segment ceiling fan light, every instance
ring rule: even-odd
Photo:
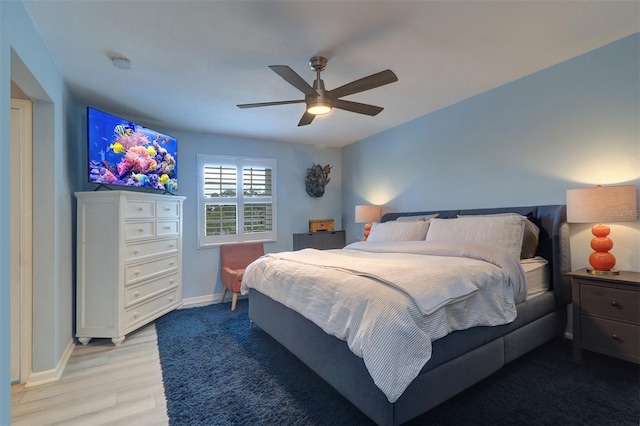
[[[331,112],[332,108],[330,105],[320,102],[316,102],[318,103],[309,104],[307,110],[308,113],[316,115],[323,115],[328,113]]]

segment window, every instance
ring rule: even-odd
[[[233,157],[198,154],[199,190],[198,218],[199,248],[231,242],[276,240],[275,173],[275,159]]]

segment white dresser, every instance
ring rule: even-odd
[[[76,193],[77,201],[77,248],[76,335],[81,343],[86,344],[93,338],[110,338],[116,346],[123,342],[126,334],[148,323],[179,306],[182,299],[182,206],[184,197],[128,191],[93,191]]]

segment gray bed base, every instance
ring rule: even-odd
[[[251,320],[285,347],[376,423],[380,425],[396,425],[404,423],[436,406],[490,375],[506,364],[558,335],[563,333],[566,321],[566,306],[570,301],[570,280],[565,274],[570,270],[569,235],[564,205],[513,207],[508,208],[440,211],[440,217],[454,217],[458,214],[479,214],[515,212],[530,216],[541,230],[538,254],[550,261],[552,291],[517,305],[518,317],[510,324],[494,327],[478,327],[456,332],[433,342],[433,354],[418,376],[395,403],[390,403],[371,378],[362,360],[351,352],[345,342],[327,334],[303,316],[253,289],[249,292],[249,315]],[[387,213],[381,221],[393,220],[399,216],[430,214],[437,212]]]

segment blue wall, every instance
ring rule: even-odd
[[[179,184],[178,195],[187,196],[184,206],[183,272],[183,297],[188,299],[199,298],[203,302],[213,299],[217,301],[222,291],[222,285],[219,276],[219,248],[197,249],[197,171],[195,166],[197,154],[238,155],[253,157],[275,158],[277,170],[277,242],[265,242],[265,252],[292,250],[292,233],[308,232],[308,219],[334,219],[337,229],[341,229],[342,223],[341,210],[341,151],[337,148],[325,148],[294,144],[243,139],[225,136],[200,134],[178,131],[166,132],[177,137],[179,141]],[[312,198],[306,193],[304,182],[307,170],[314,163],[333,166],[329,176],[331,180],[326,187],[324,196],[320,198]]]
[[[471,98],[343,148],[343,204],[348,241],[357,240],[363,227],[353,223],[355,204],[383,204],[383,211],[408,211],[519,205],[564,204],[566,190],[601,184],[633,184],[640,188],[640,35],[636,34],[606,46]],[[637,221],[629,224],[612,225],[612,238],[616,244],[613,250],[620,269],[640,270],[640,229]],[[574,268],[587,266],[589,225],[571,225]]]
[[[33,325],[32,366],[38,381],[55,380],[60,362],[72,346],[73,276],[72,227],[70,185],[68,175],[66,125],[68,91],[54,61],[21,1],[0,1],[0,145],[4,154],[10,151],[10,83],[12,79],[33,102],[33,182],[33,238]],[[10,337],[9,323],[10,299],[9,251],[10,243],[10,191],[0,191],[0,424],[10,424],[10,361],[9,357]],[[8,186],[10,166],[7,154],[0,157],[0,179]]]

